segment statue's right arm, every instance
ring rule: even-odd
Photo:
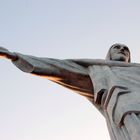
[[[40,76],[46,77],[46,78],[63,86],[77,92],[82,95],[91,98],[93,98],[93,85],[89,76],[86,68],[74,62],[67,60],[63,60],[48,58],[43,58],[26,55],[21,54],[17,53],[12,53],[7,50],[3,48],[0,48],[0,55],[12,60],[13,63],[21,70],[25,72]]]
[[[0,57],[6,58],[14,61],[15,60],[17,60],[17,55],[16,54],[11,52],[7,49],[3,47],[0,47]]]

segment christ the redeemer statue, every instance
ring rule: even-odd
[[[140,64],[130,63],[130,51],[126,45],[117,43],[117,44],[112,45],[109,51],[105,60],[95,59],[72,59],[62,60],[47,58],[43,58],[25,55],[18,53],[13,53],[2,47],[0,47],[0,55],[11,60],[19,69],[25,72],[30,73],[35,75],[44,76],[48,79],[61,85],[76,92],[81,95],[86,97],[102,114],[105,117],[110,135],[111,140],[140,140]]]

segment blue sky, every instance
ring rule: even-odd
[[[132,53],[132,62],[139,62],[140,58],[139,54],[140,38],[139,40],[140,32],[140,1],[133,0],[108,0],[104,1],[98,0],[72,0],[68,1],[60,0],[11,0],[0,0],[0,46],[3,46],[14,52],[33,55],[41,57],[49,57],[61,59],[74,58],[99,58],[104,59],[109,48],[112,44],[118,42],[126,44],[130,49]],[[100,140],[109,140],[108,134],[104,118],[100,114],[85,98],[78,95],[73,92],[45,79],[25,73],[19,70],[8,60],[1,59],[0,64],[1,67],[0,72],[1,81],[0,104],[0,139],[5,140],[65,140],[63,139],[71,140],[91,140],[95,139]]]

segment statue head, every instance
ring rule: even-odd
[[[120,61],[125,62],[127,63],[131,61],[130,55],[130,51],[128,47],[126,45],[118,43],[114,44],[113,44],[109,50],[106,57],[106,60]]]

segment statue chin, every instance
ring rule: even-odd
[[[111,60],[115,61],[119,61],[126,62],[126,58],[124,57],[117,57],[119,58],[111,59]]]

